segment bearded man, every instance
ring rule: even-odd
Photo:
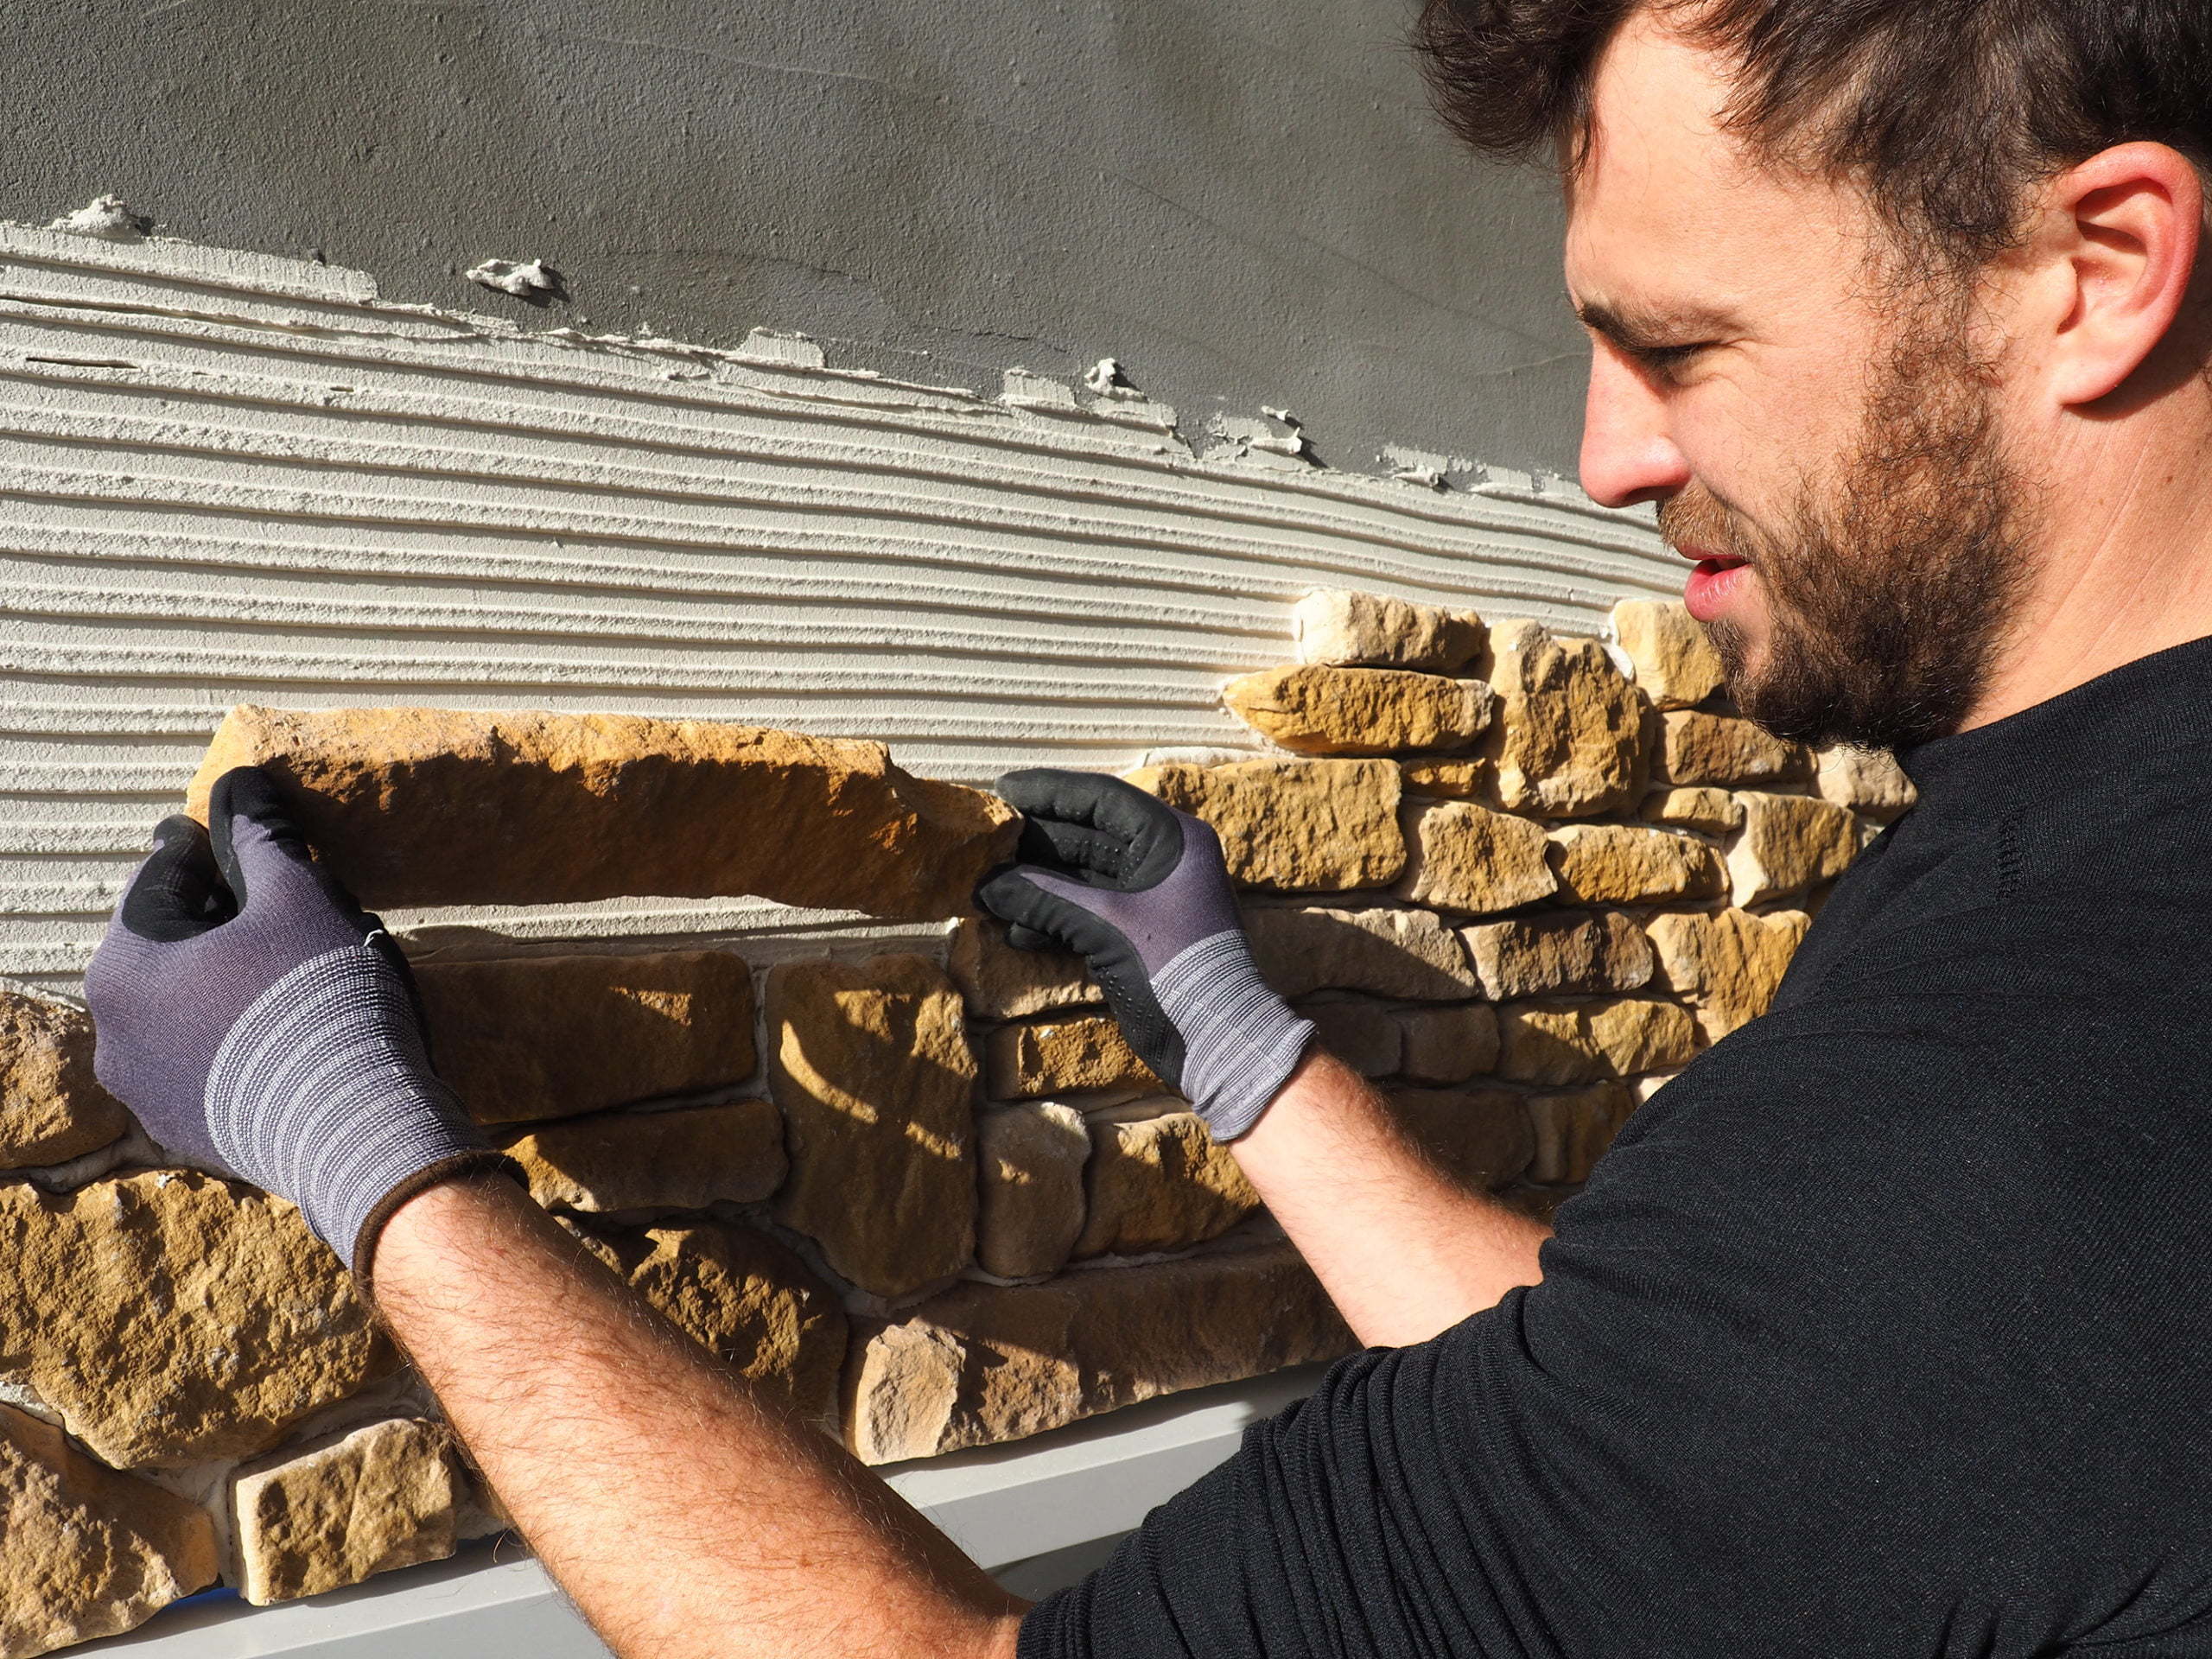
[[[1109,779],[1045,772],[1004,781],[1030,817],[1025,857],[982,891],[1020,938],[1084,950],[1137,1047],[1208,1117],[1370,1347],[1148,1522],[1094,1579],[1025,1611],[860,1470],[643,1313],[487,1161],[428,1068],[386,941],[312,865],[257,772],[219,783],[213,837],[172,820],[92,968],[102,1075],[168,1146],[200,1146],[292,1196],[358,1269],[535,1548],[622,1655],[1020,1655],[1022,1659],[1307,1659],[1307,1656],[2206,1656],[2212,1644],[2212,1109],[2202,1066],[2212,1024],[2200,963],[2212,922],[2212,278],[2199,254],[2212,136],[2212,8],[2190,0],[1431,0],[1421,33],[1446,117],[1481,150],[1557,158],[1570,205],[1567,282],[1595,341],[1582,477],[1601,502],[1655,503],[1744,709],[1783,736],[1897,748],[1922,800],[1840,882],[1767,1017],[1709,1050],[1633,1119],[1555,1233],[1447,1182],[1256,976],[1211,832]]]

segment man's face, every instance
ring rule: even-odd
[[[2022,493],[2005,459],[1989,374],[1969,345],[1971,312],[1955,283],[1894,284],[1874,275],[1894,267],[1873,215],[1855,192],[1762,166],[1716,124],[1727,90],[1711,60],[1641,16],[1611,46],[1594,86],[1595,149],[1571,189],[1567,279],[1596,342],[1581,472],[1591,495],[1612,505],[1656,500],[1668,542],[1695,563],[1684,598],[1721,649],[1738,706],[1783,736],[1898,747],[1953,730],[1968,710],[2023,588]]]

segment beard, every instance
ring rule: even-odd
[[[1659,526],[1669,544],[1744,557],[1756,569],[1770,613],[1767,649],[1757,663],[1745,632],[1726,620],[1707,626],[1739,711],[1779,738],[1820,747],[1838,743],[1880,751],[1908,747],[1956,731],[1976,702],[2027,586],[2024,533],[2028,497],[2005,451],[1986,374],[1971,356],[1964,320],[1953,315],[1936,326],[1926,319],[1901,336],[1881,369],[1853,446],[1828,479],[1807,478],[1780,532],[1768,531],[1696,483],[1660,507]]]

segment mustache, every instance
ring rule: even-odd
[[[1696,550],[1707,553],[1726,555],[1756,563],[1762,550],[1757,537],[1738,514],[1703,486],[1692,483],[1679,494],[1660,504],[1657,514],[1657,527],[1665,543],[1677,552]]]

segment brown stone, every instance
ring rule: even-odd
[[[1669,912],[1652,917],[1644,925],[1656,950],[1658,971],[1654,983],[1694,1001],[1707,1041],[1717,1041],[1766,1011],[1809,921],[1799,912],[1763,917],[1732,909],[1714,914]]]
[[[919,957],[892,955],[861,963],[810,961],[780,964],[769,976],[767,993],[771,1089],[785,1116],[791,1172],[774,1208],[777,1219],[817,1241],[830,1268],[876,1296],[903,1296],[963,1268],[973,1256],[976,1192],[974,1131],[976,1068],[957,991],[938,968]]]
[[[1726,885],[1725,871],[1718,854],[1703,842],[1664,830],[1625,824],[1574,824],[1552,831],[1548,855],[1561,899],[1586,904],[1643,903],[1719,896]]]
[[[234,1546],[240,1569],[239,1594],[251,1604],[263,1605],[359,1584],[378,1573],[448,1557],[456,1547],[456,1516],[467,1495],[467,1484],[451,1433],[442,1425],[425,1420],[394,1418],[296,1447],[238,1470],[231,1483]]]
[[[1103,1003],[1103,993],[1090,976],[1084,959],[1071,951],[1020,950],[1007,943],[1006,925],[992,918],[969,917],[956,925],[948,952],[948,970],[972,1016],[993,1019],[1017,1018],[1065,1007]]]
[[[1777,739],[1747,719],[1703,711],[1682,709],[1663,716],[1663,737],[1653,771],[1657,780],[1681,786],[1736,787],[1801,781],[1813,776],[1814,758],[1809,749]]]
[[[110,1145],[129,1127],[126,1110],[93,1078],[93,1027],[88,1015],[67,1003],[0,985],[0,1170],[62,1163]]]
[[[1504,1186],[1522,1175],[1533,1155],[1534,1145],[1522,1095],[1509,1089],[1491,1086],[1461,1090],[1396,1089],[1388,1092],[1393,1111],[1414,1139],[1445,1172],[1468,1186],[1486,1191]]]
[[[1642,998],[1622,998],[1586,1002],[1535,1001],[1511,1005],[1500,1011],[1500,1077],[1545,1086],[1573,1084],[1680,1068],[1696,1054],[1699,1027],[1690,1011],[1676,1003]]]
[[[1268,983],[1284,996],[1298,997],[1319,989],[1356,990],[1408,1001],[1450,1001],[1474,996],[1478,985],[1459,936],[1431,912],[1421,910],[1382,908],[1344,909],[1267,906],[1252,907],[1244,917],[1255,957]]]
[[[1011,1100],[1135,1087],[1157,1089],[1163,1085],[1131,1048],[1115,1019],[1102,1015],[1008,1025],[989,1033],[985,1046],[988,1091],[993,1100]]]
[[[1300,664],[1274,668],[1231,680],[1223,690],[1228,709],[1269,741],[1299,753],[1322,755],[1389,755],[1408,752],[1465,750],[1478,738],[1491,721],[1493,695],[1483,682],[1392,669],[1345,668]]]
[[[1546,858],[1547,842],[1541,826],[1470,802],[1408,803],[1401,813],[1409,857],[1407,874],[1393,890],[1397,897],[1449,911],[1478,915],[1512,909],[1550,896],[1558,886]]]
[[[396,1362],[340,1266],[288,1203],[195,1173],[164,1169],[96,1181],[67,1194],[48,1194],[25,1183],[0,1186],[0,1376],[29,1383],[101,1460],[117,1468],[173,1467],[264,1452],[301,1418],[352,1396]]]
[[[1023,1438],[1107,1410],[1177,1391],[1335,1357],[1357,1345],[1311,1273],[1288,1243],[1213,1249],[1182,1259],[1101,1270],[1072,1270],[1038,1284],[1013,1287],[965,1283],[922,1304],[899,1323],[869,1323],[858,1334],[846,1374],[846,1442],[863,1462],[874,1465]]]
[[[1066,1263],[1084,1228],[1086,1211],[1084,1179],[1091,1149],[1090,1136],[1082,1114],[1063,1103],[1039,1101],[988,1108],[978,1118],[979,1173],[978,1264],[986,1271],[1006,1279],[1051,1274]]]
[[[547,904],[651,893],[689,897],[756,895],[785,903],[918,918],[965,914],[976,881],[1011,853],[1018,815],[993,796],[903,772],[881,745],[701,721],[531,712],[470,713],[425,709],[284,710],[244,705],[231,710],[191,786],[188,810],[203,818],[213,780],[232,767],[259,765],[273,775],[308,837],[365,906]]]
[[[1176,761],[1128,773],[1128,781],[1209,823],[1220,837],[1231,877],[1245,887],[1289,892],[1351,891],[1388,885],[1402,872],[1408,855],[1396,817],[1402,788],[1397,767],[1384,760],[1261,760],[1206,766]]]
[[[1261,1202],[1228,1147],[1214,1141],[1204,1124],[1179,1098],[1156,1097],[1092,1113],[1088,1120],[1092,1147],[1084,1180],[1087,1219],[1072,1253],[1078,1258],[1100,1255],[1134,1255],[1181,1249],[1218,1236],[1249,1216]]]
[[[1495,1009],[1486,1003],[1468,1003],[1401,1011],[1396,1016],[1403,1035],[1400,1073],[1407,1081],[1430,1085],[1457,1084],[1490,1071],[1496,1065],[1500,1043]]]
[[[1815,785],[1822,798],[1878,823],[1887,824],[1914,805],[1917,791],[1891,754],[1845,747],[1828,750],[1820,754]]]
[[[1563,992],[1621,992],[1639,989],[1651,980],[1653,960],[1649,942],[1630,918],[1618,912],[1568,912],[1481,925],[1462,930],[1485,994],[1494,1002]]]
[[[1327,1001],[1300,1003],[1296,1011],[1316,1026],[1316,1039],[1323,1049],[1351,1069],[1370,1078],[1389,1077],[1400,1069],[1404,1037],[1397,1020],[1390,1011],[1372,1002]]]
[[[658,1111],[603,1114],[537,1128],[505,1141],[503,1148],[524,1170],[533,1199],[544,1207],[592,1213],[658,1209],[701,1210],[715,1203],[749,1203],[772,1197],[788,1172],[782,1119],[773,1102],[746,1098],[720,1104]]]
[[[1482,652],[1487,631],[1476,614],[1354,590],[1317,590],[1306,594],[1293,609],[1293,635],[1301,663],[1338,666],[1367,665],[1454,674]]]
[[[1643,701],[1600,645],[1591,639],[1556,639],[1536,624],[1522,622],[1493,629],[1493,684],[1501,703],[1484,753],[1495,765],[1498,803],[1510,810],[1555,818],[1593,817],[1624,807],[1637,797],[1640,785]]]
[[[725,1087],[746,1079],[756,1068],[753,994],[747,965],[727,950],[700,950],[639,956],[590,954],[481,961],[426,961],[415,964],[435,1067],[481,1123],[562,1118],[648,1098]]]
[[[1725,664],[1703,629],[1679,601],[1624,601],[1616,605],[1612,613],[1616,638],[1636,667],[1636,686],[1660,709],[1689,708],[1718,692],[1726,682]]]
[[[0,1541],[4,1541],[4,1571],[0,1571],[0,1659],[22,1659],[135,1628],[170,1602],[215,1582],[219,1568],[216,1536],[208,1514],[181,1497],[103,1466],[70,1446],[61,1431],[10,1407],[0,1405]]]
[[[1840,874],[1855,858],[1859,846],[1858,826],[1851,811],[1823,800],[1804,797],[1745,792],[1736,798],[1746,814],[1744,827],[1731,841],[1726,858],[1734,904],[1740,907],[1801,893]]]
[[[1637,814],[1643,821],[1719,836],[1741,827],[1744,813],[1730,791],[1713,787],[1667,787],[1657,788],[1646,796]]]
[[[1636,1106],[1629,1087],[1610,1080],[1574,1090],[1530,1095],[1526,1103],[1534,1131],[1535,1152],[1528,1173],[1530,1181],[1577,1185],[1587,1179],[1592,1167],[1608,1147]]]
[[[1489,762],[1479,759],[1408,760],[1398,765],[1405,792],[1429,798],[1485,799],[1491,791],[1493,770]]]

